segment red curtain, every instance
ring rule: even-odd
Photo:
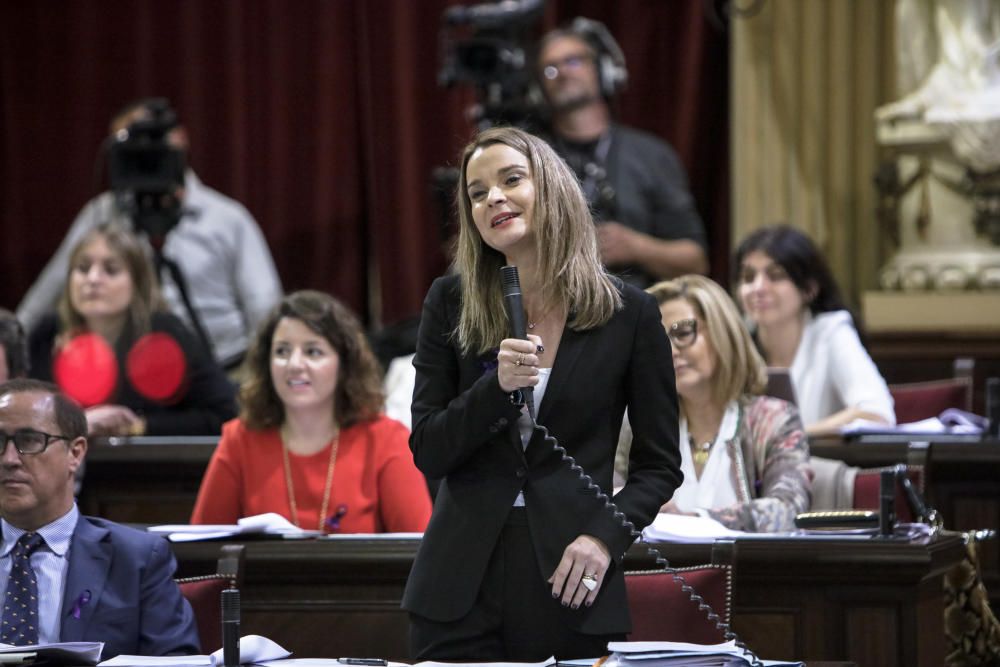
[[[96,156],[111,114],[131,98],[168,96],[190,132],[192,166],[207,184],[243,202],[256,217],[270,245],[286,290],[309,287],[333,292],[373,324],[389,324],[417,313],[429,283],[446,269],[439,207],[430,193],[433,168],[451,164],[473,130],[464,111],[475,99],[469,88],[441,89],[437,84],[439,27],[446,0],[71,0],[55,3],[14,0],[0,3],[0,218],[1,304],[13,309],[61,240],[68,225],[85,201],[104,188],[106,165]],[[728,243],[726,34],[707,21],[704,4],[693,0],[548,0],[537,33],[580,14],[603,21],[620,42],[628,62],[630,85],[619,101],[620,120],[654,132],[673,143],[689,170],[694,194],[711,236],[714,273],[724,278]]]

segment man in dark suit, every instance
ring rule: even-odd
[[[80,515],[74,500],[74,476],[87,451],[87,422],[81,409],[49,383],[18,379],[0,385],[0,437],[4,438],[0,455],[0,526],[3,535],[0,550],[0,588],[6,608],[17,598],[34,598],[30,609],[16,618],[5,608],[0,626],[0,641],[22,645],[63,641],[104,641],[103,660],[119,654],[158,655],[199,653],[200,649],[193,613],[173,579],[175,561],[164,539],[100,519]]]

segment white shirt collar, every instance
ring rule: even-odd
[[[42,536],[47,547],[53,552],[63,557],[69,548],[71,539],[79,518],[79,511],[75,503],[70,510],[61,517],[35,531]],[[5,520],[0,520],[2,527],[2,533],[3,543],[0,549],[0,556],[6,557],[22,535],[28,532],[12,525]]]

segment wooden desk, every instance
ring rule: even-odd
[[[734,574],[733,627],[762,657],[819,661],[854,661],[859,667],[940,666],[944,658],[942,575],[963,556],[963,548],[958,537],[948,536],[921,543],[867,542],[746,541],[663,545],[661,549],[675,567],[711,562],[732,564]],[[301,541],[247,541],[242,632],[266,635],[301,657],[336,657],[340,655],[374,655],[408,661],[408,619],[398,606],[418,541],[410,539],[364,539]],[[182,576],[211,571],[218,554],[219,542],[174,544]],[[633,546],[625,560],[628,569],[650,568],[645,546]]]
[[[125,523],[156,524],[189,522],[202,477],[218,441],[218,437],[181,437],[101,438],[93,440],[86,456],[84,476],[78,502],[83,513]]]
[[[813,455],[841,460],[853,466],[873,467],[905,463],[919,463],[925,466],[925,493],[927,502],[940,512],[946,528],[961,531],[992,529],[1000,533],[1000,441],[935,442],[932,437],[905,442],[894,439],[866,436],[863,441],[854,442],[836,438],[812,439],[809,446]],[[994,609],[1000,608],[1000,540],[994,539],[981,543],[979,552],[983,578]]]
[[[971,358],[975,361],[973,380],[973,411],[983,415],[985,410],[984,390],[986,378],[1000,376],[1000,336],[997,331],[965,332],[946,331],[912,332],[868,331],[866,338],[869,353],[888,383],[900,383],[950,378],[954,373],[953,364],[955,359],[960,357]]]

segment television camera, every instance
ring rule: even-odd
[[[443,14],[440,35],[442,50],[442,64],[438,74],[439,83],[446,88],[459,83],[474,85],[478,101],[470,113],[480,130],[502,123],[526,126],[537,113],[538,102],[532,92],[535,87],[530,51],[533,40],[530,33],[544,6],[544,0],[503,0],[499,2],[449,7]]]
[[[116,133],[112,138],[109,150],[109,175],[111,187],[115,194],[118,209],[130,217],[136,230],[146,234],[154,248],[161,248],[166,236],[180,220],[182,207],[179,190],[184,186],[185,159],[183,151],[170,143],[168,135],[178,124],[176,115],[165,99],[158,98],[150,101],[142,107],[147,113]]]

